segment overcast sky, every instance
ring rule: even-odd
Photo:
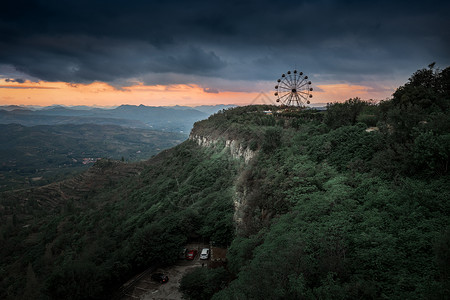
[[[405,83],[413,72],[435,61],[442,69],[450,64],[450,1],[205,1],[61,1],[32,1],[10,0],[2,2],[0,9],[0,80],[4,86],[0,90],[4,95],[11,89],[20,89],[21,84],[32,95],[33,89],[29,81],[41,83],[41,88],[52,81],[78,84],[105,83],[119,90],[136,85],[151,87],[156,86],[186,85],[198,86],[205,94],[269,92],[282,73],[295,68],[309,74],[318,92],[327,87],[363,86],[368,94],[389,96],[398,85]]]

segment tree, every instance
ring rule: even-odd
[[[325,124],[332,128],[337,128],[341,126],[350,125],[355,125],[357,121],[358,117],[365,107],[370,105],[368,102],[364,101],[357,97],[349,99],[343,103],[331,103],[327,104],[327,109],[326,114],[324,120]]]
[[[422,114],[426,114],[436,111],[445,111],[449,109],[450,101],[450,66],[443,70],[434,69],[434,64],[431,64],[428,69],[423,69],[416,71],[405,85],[400,87],[394,92],[392,101],[394,105],[403,108],[415,105],[421,108]]]
[[[262,145],[262,149],[265,153],[269,153],[274,151],[274,150],[280,146],[281,142],[281,138],[282,132],[280,127],[269,127],[266,131],[264,135],[264,140]]]
[[[82,299],[92,299],[99,298],[103,291],[100,276],[96,267],[93,263],[85,261],[71,261],[56,269],[50,276],[47,281],[47,288],[46,290],[50,297],[54,299],[71,299],[75,300]]]
[[[197,268],[183,276],[180,283],[180,290],[183,294],[184,298],[196,300],[208,300],[218,291],[223,287],[228,280],[228,272],[224,268],[220,267],[215,269]]]
[[[33,299],[39,299],[41,296],[39,283],[38,282],[35,273],[31,264],[30,262],[27,267],[26,284],[24,292],[24,293],[22,297],[24,300]]]

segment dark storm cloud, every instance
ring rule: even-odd
[[[337,1],[264,1],[225,1],[219,4],[212,1],[6,1],[0,10],[0,64],[12,66],[22,73],[44,80],[80,83],[103,81],[119,85],[138,80],[148,84],[161,82],[170,83],[210,81],[214,78],[233,80],[272,80],[282,72],[295,67],[321,76],[322,80],[359,82],[368,81],[379,75],[388,80],[399,72],[407,74],[434,61],[441,65],[449,64],[450,35],[449,6],[446,1]]]
[[[48,87],[44,87],[28,86],[0,86],[0,88],[7,89],[57,89],[59,88]]]
[[[25,82],[25,79],[18,78],[16,79],[7,78],[6,77],[5,82],[14,82],[19,83],[21,84]]]
[[[219,92],[217,89],[213,88],[204,88],[203,91],[207,93],[211,93],[218,94]]]

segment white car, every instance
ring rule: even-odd
[[[204,260],[209,258],[210,251],[211,250],[207,248],[203,248],[200,255],[200,259]]]

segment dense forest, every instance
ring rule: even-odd
[[[392,99],[378,104],[352,99],[342,103],[329,104],[326,113],[311,111],[291,112],[281,111],[273,116],[257,114],[257,108],[244,107],[212,117],[199,126],[205,136],[229,127],[227,135],[244,137],[259,153],[240,175],[235,188],[244,195],[245,206],[243,220],[229,249],[227,275],[220,276],[215,270],[208,274],[201,270],[185,277],[180,288],[192,299],[264,299],[344,299],[367,298],[412,299],[420,298],[445,299],[450,293],[450,192],[448,172],[450,152],[450,68],[435,70],[431,67],[416,72],[405,85],[397,89]],[[222,291],[207,289],[208,279],[217,283],[217,275],[228,286]]]
[[[248,106],[224,110],[195,125],[189,140],[125,171],[127,162],[100,160],[78,182],[103,182],[95,187],[60,191],[55,186],[53,198],[43,201],[40,190],[1,194],[0,211],[0,299],[108,299],[117,287],[137,272],[153,265],[170,265],[176,260],[180,248],[189,240],[204,238],[228,248],[227,267],[212,269],[201,268],[182,278],[180,289],[188,299],[348,299],[363,298],[382,299],[444,299],[450,292],[450,192],[448,171],[450,152],[450,67],[440,71],[432,66],[415,72],[406,84],[398,88],[391,99],[377,103],[354,98],[342,103],[329,104],[326,111],[300,110],[271,106]],[[254,153],[250,161],[232,154],[229,140]],[[198,146],[199,137],[212,142]]]

